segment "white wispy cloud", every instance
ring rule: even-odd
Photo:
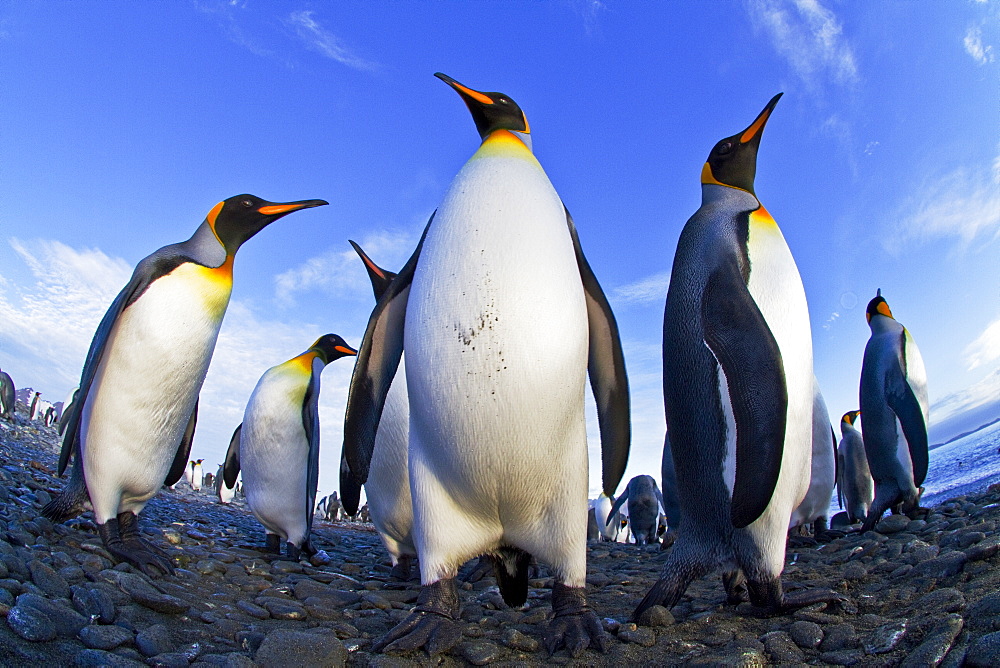
[[[904,202],[899,215],[901,221],[895,239],[889,239],[890,246],[899,240],[915,238],[924,241],[932,239],[954,237],[965,247],[980,236],[1000,234],[1000,191],[997,187],[996,162],[988,170],[960,168],[942,177],[932,177],[917,191],[917,195]]]
[[[982,333],[963,350],[963,356],[967,364],[967,370],[972,370],[991,363],[1000,360],[1000,317],[991,323]]]
[[[581,16],[583,21],[585,30],[588,35],[598,32],[600,25],[598,21],[601,13],[607,10],[607,6],[600,0],[573,0],[571,4],[576,13]]]
[[[5,366],[16,368],[22,377],[15,382],[43,388],[64,389],[77,384],[81,367],[95,330],[111,302],[131,277],[132,267],[121,258],[111,258],[98,249],[73,249],[58,241],[50,240],[23,241],[15,238],[7,241],[27,267],[31,276],[30,284],[17,285],[10,276],[0,276],[0,348],[13,354],[14,361],[5,360]]]
[[[816,0],[751,0],[748,5],[751,17],[769,36],[775,48],[788,62],[796,74],[810,87],[815,89],[820,86],[820,78],[829,77],[841,85],[853,85],[860,79],[853,51],[844,36],[841,24],[834,13]]]
[[[297,293],[313,290],[318,290],[331,294],[343,294],[349,292],[359,292],[367,299],[370,295],[369,283],[363,265],[355,252],[349,245],[345,244],[342,250],[329,249],[325,253],[308,259],[303,263],[276,276],[275,285],[276,296],[281,303],[291,303]],[[371,233],[357,240],[366,253],[379,265],[390,271],[398,271],[409,257],[418,240],[412,233],[382,230]]]
[[[624,304],[644,304],[665,300],[666,295],[670,280],[670,272],[665,272],[652,275],[630,284],[617,287],[612,291],[616,302]]]
[[[985,65],[994,61],[993,47],[990,45],[984,45],[982,39],[982,29],[977,26],[971,26],[968,30],[963,40],[963,44],[966,52],[980,65]]]
[[[294,28],[298,37],[304,41],[309,47],[330,59],[352,68],[365,71],[370,71],[378,68],[377,64],[355,55],[343,44],[341,40],[314,18],[314,11],[305,11],[292,12],[286,21]]]

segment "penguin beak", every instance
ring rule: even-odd
[[[333,348],[337,351],[343,354],[352,356],[357,355],[358,351],[352,348],[345,346],[338,345]]]
[[[754,138],[759,136],[765,125],[770,115],[783,93],[779,93],[770,100],[754,121],[740,136],[739,140],[741,144],[745,144],[753,140]]]
[[[491,105],[495,104],[491,98],[462,84],[445,74],[438,72],[434,76],[442,80],[458,92],[462,97],[479,103],[485,105]]]
[[[263,215],[267,216],[280,217],[301,209],[317,207],[330,204],[327,201],[319,199],[315,199],[284,203],[269,203],[259,208],[258,212]]]

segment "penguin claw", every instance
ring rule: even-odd
[[[462,629],[456,622],[460,609],[457,587],[454,578],[440,580],[432,584],[423,586],[413,612],[372,646],[372,652],[393,651],[411,651],[423,647],[431,656],[445,652],[454,647],[462,638]]]
[[[552,591],[552,605],[555,615],[544,635],[544,643],[550,656],[563,646],[575,659],[593,642],[603,654],[608,650],[608,637],[596,615],[587,607],[584,589],[569,587],[560,582],[555,582]]]
[[[372,647],[372,652],[404,652],[424,648],[430,656],[446,652],[458,643],[462,635],[461,628],[452,620],[437,613],[422,611],[416,611],[378,640]]]

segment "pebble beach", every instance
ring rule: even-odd
[[[0,425],[0,616],[0,666],[419,666],[513,665],[630,666],[697,665],[1000,666],[1000,485],[941,502],[922,521],[887,515],[872,532],[850,534],[820,546],[788,548],[784,578],[786,591],[808,586],[834,589],[847,599],[842,603],[820,604],[781,616],[765,616],[748,604],[728,605],[719,574],[696,581],[672,610],[656,606],[637,624],[629,622],[632,610],[659,576],[666,553],[655,546],[592,542],[588,545],[587,599],[611,637],[607,654],[590,648],[574,659],[563,649],[549,657],[541,641],[551,615],[549,576],[543,564],[530,582],[528,602],[521,610],[506,607],[490,574],[480,577],[470,563],[459,572],[463,638],[450,652],[430,658],[426,653],[371,654],[372,642],[405,617],[416,601],[420,582],[392,583],[388,556],[371,524],[315,521],[313,543],[323,552],[311,562],[291,562],[263,551],[263,532],[243,502],[222,506],[208,489],[196,492],[185,486],[160,491],[139,517],[147,538],[175,559],[177,575],[152,579],[126,564],[113,564],[88,514],[59,525],[40,517],[39,510],[66,482],[55,475],[60,443],[56,431],[18,417]]]

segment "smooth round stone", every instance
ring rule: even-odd
[[[346,663],[347,651],[336,635],[328,631],[321,633],[295,631],[287,629],[276,629],[267,634],[254,656],[254,662],[262,668],[276,668],[295,665],[304,666],[342,666]]]
[[[509,628],[504,633],[502,637],[503,644],[511,648],[516,650],[530,653],[538,650],[539,644],[536,639],[526,635],[515,628]]]
[[[151,657],[168,652],[173,649],[175,645],[172,633],[167,627],[161,624],[157,624],[149,627],[141,631],[136,635],[135,642],[138,649],[144,656]]]
[[[278,560],[271,563],[271,572],[278,574],[301,573],[303,572],[303,568],[301,564],[297,562]]]
[[[892,651],[902,641],[906,634],[908,624],[904,621],[887,624],[879,627],[872,631],[868,638],[864,641],[863,648],[867,654],[880,654]]]
[[[820,644],[825,636],[823,630],[816,622],[800,621],[794,621],[789,629],[789,633],[793,641],[800,647],[806,649],[816,649]]]
[[[77,611],[89,619],[95,619],[104,624],[109,624],[114,621],[115,607],[111,597],[105,592],[99,589],[84,587],[76,587],[72,595],[72,602]]]
[[[270,617],[268,610],[249,601],[243,600],[238,600],[236,603],[236,607],[241,611],[249,615],[258,619],[266,619]]]
[[[133,636],[132,632],[124,628],[113,625],[89,625],[81,629],[79,636],[85,646],[92,649],[110,650],[115,648],[132,640]]]
[[[44,642],[52,640],[57,636],[57,630],[55,624],[47,615],[33,607],[17,605],[7,613],[7,624],[17,635],[26,640],[34,642]]]
[[[775,631],[766,634],[760,638],[769,657],[776,663],[791,664],[803,663],[805,655],[792,639],[788,633],[781,631]]]
[[[24,593],[17,598],[17,607],[31,607],[48,617],[55,627],[58,634],[67,637],[76,637],[81,629],[87,624],[88,620],[69,606],[62,600],[52,600],[33,593]]]
[[[74,662],[75,666],[89,668],[145,668],[147,664],[113,653],[96,649],[85,649],[76,655]]]
[[[463,658],[473,665],[481,666],[491,663],[497,659],[502,651],[502,648],[490,641],[484,640],[478,640],[463,643],[459,647],[459,651]]]
[[[36,559],[29,562],[27,566],[33,582],[47,595],[54,598],[68,598],[70,594],[69,586],[65,579],[60,576],[52,567],[39,560]]]
[[[643,647],[652,647],[655,643],[655,634],[652,629],[645,627],[641,627],[633,629],[623,626],[619,631],[617,636],[620,641],[639,645]]]
[[[654,627],[664,627],[673,625],[675,620],[671,612],[663,606],[659,605],[653,605],[642,613],[639,618],[639,623],[645,626]]]
[[[995,632],[983,636],[978,639],[972,644],[967,653],[964,665],[973,668],[985,668],[1000,665],[1000,632]]]

